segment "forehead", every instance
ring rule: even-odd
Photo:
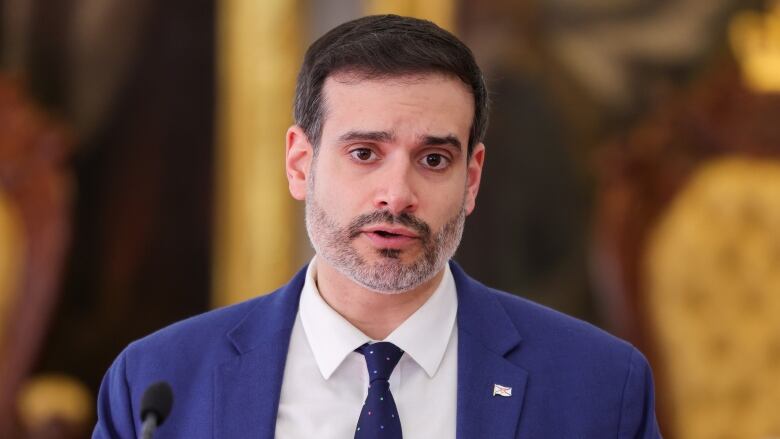
[[[442,134],[451,133],[460,137],[463,143],[467,142],[474,112],[474,99],[469,87],[455,76],[438,73],[427,73],[393,76],[371,77],[361,73],[343,72],[328,76],[323,87],[323,113],[324,119],[323,136],[336,135],[344,129],[389,130],[419,134]]]

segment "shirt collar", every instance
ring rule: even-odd
[[[431,378],[435,374],[442,360],[454,328],[457,311],[457,297],[455,283],[448,263],[441,281],[431,297],[414,313],[388,336],[385,340],[393,343],[408,354]],[[319,294],[316,284],[316,256],[309,265],[300,299],[299,313],[304,331],[319,369],[324,378],[328,379],[348,355],[360,346],[372,340],[356,328],[329,306]]]

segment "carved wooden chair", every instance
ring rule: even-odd
[[[0,438],[29,437],[67,437],[69,433],[78,434],[78,418],[83,422],[89,419],[89,412],[84,413],[84,389],[68,378],[52,376],[29,381],[28,376],[46,332],[47,324],[56,305],[57,287],[68,241],[71,198],[71,183],[66,165],[71,145],[67,130],[35,107],[23,93],[19,85],[0,75]],[[64,395],[68,401],[56,403]]]
[[[780,437],[780,203],[780,94],[751,92],[744,87],[734,65],[724,65],[701,86],[671,100],[624,139],[605,148],[598,163],[599,185],[595,223],[594,272],[615,331],[638,345],[650,358],[656,377],[659,416],[665,437],[682,439],[757,438]]]

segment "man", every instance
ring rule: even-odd
[[[139,402],[145,387],[161,379],[171,383],[177,402],[159,432],[160,437],[205,438],[338,438],[355,437],[422,438],[657,438],[651,372],[638,350],[585,323],[477,283],[449,260],[458,246],[466,216],[474,210],[485,154],[483,139],[487,116],[487,96],[483,79],[470,51],[455,37],[429,22],[394,16],[373,16],[345,23],[319,39],[308,49],[298,81],[295,103],[295,123],[286,134],[286,171],[292,196],[306,203],[306,227],[317,256],[289,284],[266,296],[180,322],[130,345],[117,359],[105,377],[99,398],[95,438],[135,438],[140,429]]]

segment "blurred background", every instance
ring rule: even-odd
[[[364,14],[395,13],[430,19],[460,36],[474,51],[488,79],[492,103],[485,172],[476,211],[469,219],[457,259],[473,277],[586,320],[632,342],[646,354],[655,370],[658,415],[665,437],[675,439],[780,438],[780,3],[760,0],[285,0],[0,0],[0,438],[88,438],[100,379],[112,360],[129,342],[177,320],[277,288],[312,256],[302,223],[302,207],[289,197],[283,168],[284,132],[290,122],[295,77],[306,46],[333,26]]]

